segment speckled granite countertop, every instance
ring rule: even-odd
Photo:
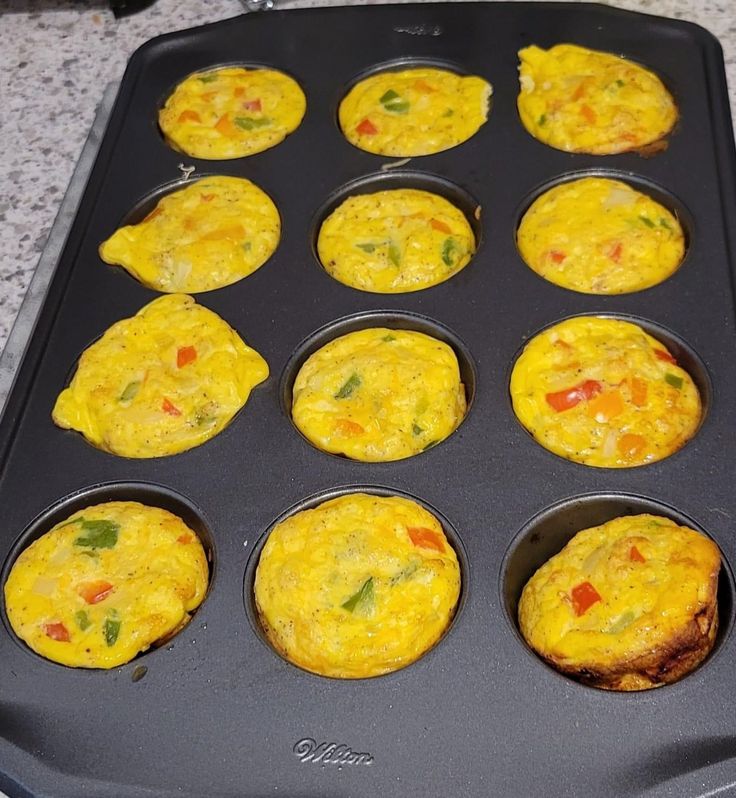
[[[0,346],[2,350],[47,238],[107,82],[119,80],[129,56],[143,42],[159,34],[234,16],[244,10],[239,0],[158,0],[151,8],[117,21],[100,0],[0,0],[0,69],[6,78],[0,91],[0,125],[5,153],[0,165]],[[720,39],[725,52],[732,108],[736,108],[736,19],[731,0],[619,0],[611,5],[690,20],[707,28]],[[340,4],[315,0],[277,0],[282,8]]]

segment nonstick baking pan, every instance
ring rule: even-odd
[[[0,787],[13,797],[252,796],[594,796],[726,794],[736,779],[736,734],[732,564],[736,557],[733,433],[736,428],[736,344],[733,287],[736,167],[721,51],[713,37],[694,25],[592,5],[554,3],[452,3],[277,11],[242,17],[152,40],[132,57],[93,171],[0,425],[3,581],[17,552],[66,514],[106,498],[131,498],[173,509],[198,530],[212,557],[212,587],[190,624],[166,645],[112,671],[70,669],[41,659],[0,623]],[[226,430],[202,447],[172,457],[137,461],[111,456],[52,424],[51,409],[82,351],[115,321],[132,315],[156,296],[120,269],[102,264],[96,248],[123,221],[139,217],[183,179],[180,164],[195,173],[247,176],[272,196],[282,214],[282,240],[272,259],[248,279],[196,298],[228,321],[268,360],[272,373]],[[252,583],[258,553],[271,525],[285,513],[355,488],[414,497],[437,513],[459,555],[463,574],[462,602],[447,635],[418,662],[385,677],[344,681],[306,673],[278,656],[263,639],[253,608]],[[586,687],[551,670],[525,646],[514,618],[523,581],[577,530],[620,514],[653,510],[702,530],[717,540],[724,557],[719,593],[721,628],[715,650],[700,668],[674,685],[642,693],[610,693]],[[531,334],[562,318],[587,312],[634,319],[667,344],[694,376],[704,396],[705,417],[696,437],[678,453],[656,464],[630,469],[595,469],[564,460],[539,447],[514,418],[507,389],[513,360]],[[338,334],[374,323],[431,332],[456,347],[471,401],[467,419],[449,439],[412,459],[382,464],[358,463],[317,451],[297,432],[288,415],[290,380],[314,347]],[[686,226],[689,251],[680,269],[667,282],[640,293],[606,297],[572,293],[539,279],[522,263],[513,237],[520,215],[540,188],[591,171],[631,181],[675,208]],[[516,113],[518,48],[569,42],[625,55],[656,70],[675,97],[682,115],[666,151],[648,159],[633,153],[602,157],[565,153],[542,145],[524,131]],[[315,233],[323,216],[344,194],[400,185],[425,186],[453,199],[473,219],[480,244],[472,263],[445,284],[414,294],[380,295],[356,291],[331,280],[314,256]],[[378,66],[429,62],[484,77],[495,86],[489,121],[464,145],[387,170],[395,161],[358,151],[343,138],[336,123],[337,104],[353,80]],[[198,161],[169,149],[157,129],[156,112],[177,81],[194,71],[229,63],[275,66],[299,80],[309,106],[300,128],[272,150],[236,161]]]

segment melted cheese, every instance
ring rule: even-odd
[[[310,356],[298,373],[293,388],[292,416],[297,427],[316,446],[325,451],[364,461],[391,461],[415,455],[441,441],[453,432],[462,421],[467,406],[456,355],[448,345],[422,333],[382,328],[371,328],[342,336],[332,341]]]
[[[489,83],[477,76],[462,76],[440,69],[421,67],[372,75],[356,84],[343,99],[339,108],[340,127],[349,142],[361,149],[375,154],[400,157],[408,157],[432,154],[457,146],[473,136],[486,121],[492,88]]]
[[[342,678],[359,678],[379,675],[399,669],[419,658],[441,638],[454,614],[460,591],[460,571],[456,555],[436,518],[413,501],[398,497],[382,497],[357,493],[330,500],[316,508],[295,514],[273,528],[260,556],[255,582],[255,597],[261,620],[272,644],[292,663],[318,674]]]
[[[146,458],[174,454],[201,444],[218,434],[246,402],[252,388],[268,377],[268,366],[261,356],[245,344],[236,332],[216,314],[197,304],[187,295],[173,294],[158,298],[144,307],[133,317],[116,323],[82,354],[75,374],[69,386],[60,393],[53,410],[53,420],[59,427],[78,430],[93,445],[118,455],[136,458]]]
[[[298,127],[306,111],[306,99],[299,85],[290,77],[276,70],[235,67],[224,67],[219,69],[191,74],[179,84],[159,112],[159,124],[169,144],[179,151],[196,158],[209,159],[233,159],[258,153],[278,144]]]
[[[517,235],[519,250],[527,265],[545,279],[559,286],[584,293],[615,294],[642,290],[662,282],[676,270],[684,255],[684,235],[678,220],[666,208],[622,182],[604,178],[588,177],[564,183],[551,189],[536,199],[522,218]]]
[[[149,288],[167,293],[208,291],[229,285],[249,275],[261,266],[275,251],[280,235],[280,218],[275,205],[263,191],[248,180],[234,177],[216,176],[195,181],[161,199],[154,210],[140,223],[120,228],[100,246],[100,256],[107,263],[121,265],[133,276]]]
[[[318,253],[325,270],[337,280],[359,290],[381,293],[400,293],[424,289],[447,280],[467,265],[475,251],[474,234],[464,214],[444,198],[425,191],[410,189],[398,189],[348,197],[322,224],[318,239]]]
[[[658,142],[672,130],[678,117],[675,102],[659,78],[652,72],[622,57],[569,44],[559,44],[545,51],[534,45],[519,51],[521,88],[517,103],[521,121],[529,133],[544,143],[561,150],[599,154],[612,154],[640,148]]]
[[[689,374],[675,363],[667,348],[633,323],[584,315],[561,322],[540,333],[528,343],[513,368],[510,387],[514,410],[519,420],[542,446],[570,460],[597,467],[624,467],[640,465],[662,459],[676,451],[693,436],[700,422],[701,408],[699,393]]]
[[[111,502],[85,508],[57,525],[25,549],[14,563],[4,588],[8,618],[15,633],[40,655],[71,667],[112,668],[125,663],[150,646],[179,630],[204,598],[208,583],[208,565],[199,537],[176,516],[167,511],[133,502]]]

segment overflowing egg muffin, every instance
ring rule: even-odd
[[[542,446],[567,459],[593,466],[614,468],[636,466],[663,459],[679,449],[695,434],[701,420],[701,402],[698,390],[688,372],[681,368],[666,347],[635,324],[617,319],[583,316],[565,320],[541,332],[528,343],[514,365],[510,386],[512,401],[517,418]]]
[[[158,298],[141,309],[135,316],[116,323],[83,353],[72,381],[58,397],[53,410],[53,420],[61,428],[78,430],[93,445],[117,455],[134,458],[146,458],[175,454],[199,445],[218,434],[246,402],[252,388],[268,377],[268,365],[224,320],[186,295],[172,294]]]
[[[339,107],[339,124],[350,144],[373,154],[400,157],[410,157],[432,154],[457,146],[473,136],[487,119],[492,88],[488,82],[477,76],[463,76],[441,69],[426,67],[419,67],[374,74],[358,82],[343,99]]]
[[[258,153],[278,144],[298,127],[306,111],[306,99],[299,85],[289,76],[279,71],[265,68],[245,68],[232,66],[194,73],[178,84],[159,113],[159,125],[168,143],[177,150],[195,158],[210,159],[233,159]]]
[[[530,134],[547,145],[566,151],[604,155],[664,145],[664,138],[673,129],[678,117],[677,107],[671,95],[657,75],[642,66],[614,54],[592,50],[572,44],[558,44],[546,51],[534,45],[519,51],[521,87],[517,105],[522,123]]]
[[[229,285],[249,275],[261,266],[274,253],[280,237],[280,217],[275,205],[265,192],[248,180],[236,177],[214,176],[195,181],[163,197],[152,211],[139,223],[122,227],[99,246],[100,256],[106,263],[123,266],[132,276],[151,289],[170,293],[181,292],[203,292]]]
[[[645,690],[678,680],[699,665],[714,645],[718,624],[717,585],[720,567],[720,551],[714,542],[703,534],[653,514],[620,517],[576,534],[563,550],[548,561],[532,576],[522,592],[518,613],[521,632],[530,646],[553,667],[592,686],[614,690]]]
[[[440,522],[419,504],[404,498],[353,493],[329,500],[312,509],[296,513],[274,527],[262,549],[255,578],[255,601],[262,626],[273,647],[292,663],[320,675],[341,678],[364,678],[392,672],[418,659],[440,639],[454,615],[460,593],[461,575],[456,553],[447,540]]]
[[[464,213],[443,197],[422,190],[410,189],[396,189],[349,197],[330,214],[321,226],[317,243],[319,258],[327,272],[338,281],[360,290],[381,293],[400,293],[419,290],[444,282],[466,266],[475,252],[476,245],[474,233]]]
[[[330,342],[311,355],[298,372],[292,391],[292,417],[297,428],[317,447],[325,451],[363,461],[391,461],[413,456],[433,446],[451,434],[463,420],[466,409],[466,397],[456,354],[450,346],[428,335],[414,331],[383,328],[370,328],[344,335]]]
[[[177,516],[165,510],[131,501],[116,501],[87,507],[57,525],[25,549],[15,561],[4,587],[7,615],[14,632],[41,656],[71,667],[110,668],[122,665],[146,649],[171,637],[189,621],[191,613],[201,604],[207,589],[209,577],[207,559],[198,536]]]
[[[523,216],[517,232],[517,241],[520,253],[529,267],[545,279],[559,286],[580,292],[598,294],[617,294],[642,290],[664,281],[678,268],[685,251],[684,233],[678,219],[668,210],[650,197],[617,180],[597,177],[586,177],[557,185],[537,198]]]

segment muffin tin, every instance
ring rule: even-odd
[[[3,685],[0,689],[0,787],[12,796],[293,796],[678,795],[719,793],[736,779],[733,750],[736,721],[730,708],[736,640],[732,634],[735,548],[732,438],[736,422],[736,343],[732,276],[736,206],[734,150],[721,53],[712,36],[693,25],[582,4],[457,3],[314,9],[247,16],[156,39],[137,52],[130,62],[98,157],[0,425],[3,581],[17,551],[68,513],[106,498],[130,498],[175,509],[202,534],[212,561],[211,590],[190,624],[168,644],[112,671],[74,670],[40,659],[13,636],[3,612],[0,639]],[[132,315],[156,295],[121,270],[101,263],[96,248],[130,213],[180,177],[180,164],[202,174],[246,176],[270,194],[282,214],[282,240],[272,259],[244,281],[196,298],[225,319],[268,360],[272,373],[226,430],[202,446],[173,457],[144,461],[119,459],[52,425],[50,410],[81,352],[113,322]],[[282,514],[352,488],[409,495],[437,511],[461,557],[464,581],[461,605],[449,632],[426,656],[395,674],[346,682],[312,675],[283,660],[262,640],[252,606],[252,573],[266,533]],[[697,671],[676,684],[642,694],[615,694],[587,688],[551,670],[525,647],[515,624],[515,608],[524,579],[577,530],[620,513],[656,511],[710,533],[725,554],[720,591],[721,630],[715,651]],[[515,420],[507,389],[514,357],[531,334],[563,318],[582,313],[621,314],[677,342],[702,365],[708,412],[693,442],[660,463],[627,470],[594,469],[563,460],[538,446]],[[324,340],[372,321],[435,333],[460,353],[473,401],[465,421],[451,437],[413,459],[381,464],[358,463],[317,451],[301,437],[289,419],[289,386],[299,362]],[[513,236],[521,214],[543,185],[592,171],[660,189],[664,203],[682,213],[690,236],[687,258],[671,279],[642,293],[603,297],[577,294],[546,283],[522,264]],[[569,154],[546,147],[524,132],[515,112],[517,49],[534,42],[544,47],[563,41],[624,54],[655,69],[676,97],[682,116],[666,151],[648,160],[632,154],[602,157]],[[446,283],[414,294],[380,295],[355,291],[329,278],[312,250],[318,224],[347,186],[424,184],[437,179],[468,213],[480,204],[479,249],[470,264]],[[434,62],[484,77],[495,87],[489,120],[473,138],[456,148],[385,171],[394,161],[356,150],[342,137],[336,122],[337,104],[355,79],[376,67]],[[302,125],[278,147],[245,159],[217,162],[189,159],[167,147],[157,129],[156,112],[176,83],[191,72],[227,63],[264,64],[294,75],[306,93],[308,106]]]

